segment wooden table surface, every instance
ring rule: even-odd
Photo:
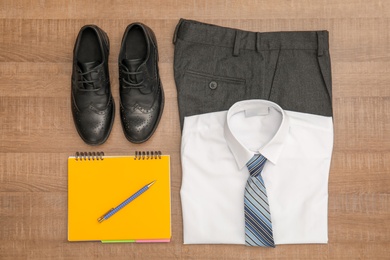
[[[116,1],[18,0],[1,0],[0,5],[0,259],[260,259],[390,259],[390,15],[390,0],[343,0],[318,1],[308,0],[240,1],[218,0],[166,1],[138,0]],[[183,234],[180,198],[181,170],[179,154],[180,134],[176,91],[173,74],[173,50],[172,37],[175,26],[181,17],[250,31],[313,30],[327,29],[330,34],[330,49],[332,62],[335,141],[329,183],[329,243],[324,245],[281,245],[274,249],[252,248],[236,245],[183,245]],[[101,244],[97,242],[67,243],[67,157],[78,151],[103,151],[107,154],[133,154],[137,150],[153,150],[157,149],[171,155],[172,181],[172,242],[168,244]],[[117,59],[123,32],[127,25],[136,21],[144,22],[154,30],[159,44],[161,76],[166,96],[163,116],[155,135],[144,144],[136,145],[128,142],[124,137],[120,123],[118,105],[113,129],[108,140],[104,145],[93,147],[83,144],[74,127],[70,106],[70,82],[73,45],[79,29],[86,24],[96,24],[108,33],[111,42],[110,65],[111,80],[114,99],[119,104]]]

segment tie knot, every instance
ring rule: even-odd
[[[247,167],[251,176],[251,177],[255,177],[259,175],[261,172],[264,166],[267,159],[263,156],[260,154],[256,154],[246,163]]]

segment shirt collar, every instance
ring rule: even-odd
[[[224,135],[228,145],[235,158],[237,165],[241,170],[246,164],[253,156],[254,152],[250,150],[241,143],[234,135],[231,131],[230,126],[230,118],[235,114],[250,108],[250,109],[254,109],[258,108],[261,109],[265,107],[272,107],[278,111],[282,114],[282,120],[278,129],[275,134],[268,143],[264,145],[257,151],[265,157],[275,165],[282,151],[284,144],[285,137],[287,136],[289,129],[289,121],[288,117],[282,108],[278,105],[272,102],[264,100],[247,100],[235,103],[228,111],[226,121],[224,128]]]

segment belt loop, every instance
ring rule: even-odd
[[[323,56],[324,52],[324,37],[323,33],[325,32],[321,31],[317,31],[317,45],[318,57],[319,57]]]
[[[259,52],[260,52],[261,48],[261,36],[259,32],[257,32],[256,35],[256,51]]]
[[[233,51],[233,56],[239,56],[240,48],[241,35],[241,31],[237,30],[236,31],[234,44]]]
[[[175,44],[177,40],[177,35],[180,27],[182,23],[183,21],[184,23],[184,19],[182,18],[181,17],[177,25],[176,26],[173,37],[173,44]]]

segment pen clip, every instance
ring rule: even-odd
[[[112,208],[100,217],[97,219],[99,223],[103,222],[105,220],[105,216],[111,212],[111,211],[115,209],[113,208]]]

